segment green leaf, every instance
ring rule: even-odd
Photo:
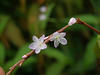
[[[97,36],[97,42],[100,49],[100,35]]]
[[[83,64],[84,69],[87,69],[85,70],[92,68],[90,67],[94,67],[90,65],[94,65],[95,59],[96,57],[95,52],[96,40],[97,40],[96,37],[93,37],[88,44],[86,50],[86,52],[84,57]]]
[[[31,35],[34,35],[32,34],[37,35],[38,35],[39,29],[38,24],[37,20],[38,22],[38,12],[39,6],[36,4],[32,4],[30,7],[30,8],[28,12],[28,29]]]
[[[0,66],[3,66],[4,65],[5,57],[5,49],[4,45],[0,42]]]
[[[90,0],[97,14],[100,16],[100,0]]]
[[[85,0],[74,0],[76,1],[70,0],[64,0],[65,2],[63,3],[67,3],[64,5],[66,6],[68,15],[72,15],[71,16],[76,13],[76,12],[78,8],[78,12],[79,10],[82,11],[83,7],[83,1]],[[74,6],[76,9],[73,9]]]
[[[24,45],[21,49],[20,47],[19,51],[15,54],[17,55],[14,57],[15,58],[7,62],[4,66],[5,71],[8,71],[11,66],[12,66],[21,59],[23,55],[24,55],[30,51],[29,47],[28,49],[29,44]],[[34,56],[32,61],[32,58],[29,58],[29,59],[24,62],[26,62],[25,65],[27,65],[29,61],[30,62],[36,62]],[[24,64],[23,63],[23,65],[24,65]],[[17,69],[16,68],[16,70],[17,70]]]
[[[9,19],[9,16],[4,15],[0,15],[0,36],[1,36],[6,26]]]
[[[10,41],[15,45],[18,47],[20,47],[24,45],[25,43],[25,41],[20,30],[16,25],[13,20],[10,20],[8,24],[7,23],[7,27],[5,31],[5,34]]]
[[[96,41],[96,37],[93,37],[90,41],[87,46],[86,51],[83,57],[84,58],[82,58],[76,63],[74,65],[71,69],[71,72],[75,73],[73,74],[78,73],[83,73],[88,70],[92,69],[94,67],[96,58],[95,51]]]
[[[100,60],[100,35],[97,36],[97,41],[95,49],[95,51],[97,58],[99,58]]]
[[[48,56],[52,58],[56,59],[56,62],[55,62],[46,69],[47,71],[46,70],[46,75],[60,75],[60,74],[65,67],[67,65],[72,61],[68,58],[70,57],[68,57],[63,54],[58,50],[50,47],[48,47],[47,50],[44,50],[44,53]]]

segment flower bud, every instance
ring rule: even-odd
[[[72,17],[69,21],[68,24],[70,26],[71,26],[77,22],[77,20],[76,19]]]

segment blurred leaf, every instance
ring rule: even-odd
[[[83,0],[75,0],[74,2],[73,0],[64,0],[66,4],[65,5],[66,5],[68,11],[67,11],[68,12],[68,15],[72,15],[76,13],[75,11],[79,11],[79,10],[82,11],[83,8]],[[76,9],[73,9],[75,7]],[[78,10],[77,10],[78,9]]]
[[[100,0],[90,0],[97,14],[100,16]]]
[[[100,35],[97,36],[97,41],[95,49],[95,51],[97,58],[99,58],[100,60]]]
[[[25,44],[25,42],[21,32],[17,26],[16,26],[12,20],[10,20],[6,29],[5,33],[7,37],[12,43],[18,47],[20,47]]]
[[[93,37],[90,41],[87,46],[86,51],[83,62],[83,66],[85,70],[90,69],[92,67],[94,66],[90,66],[94,64],[96,56],[95,53],[96,39],[97,41],[96,37]]]
[[[100,49],[100,35],[97,36],[97,42]]]
[[[4,30],[6,26],[9,19],[9,16],[4,15],[0,15],[0,35],[1,37],[2,33]]]
[[[0,65],[2,66],[4,64],[5,58],[5,47],[0,41]]]
[[[38,35],[38,30],[39,32],[38,25],[38,21],[37,23],[38,15],[38,7],[40,7],[36,4],[32,4],[30,7],[28,14],[28,29],[32,36],[34,33],[34,35]]]
[[[12,66],[22,58],[22,56],[29,52],[30,50],[28,47],[29,44],[24,45],[22,48],[19,49],[19,50],[14,58],[14,59],[11,60],[7,62],[4,66],[5,71],[8,71],[11,66]],[[29,59],[25,61],[25,65],[28,65],[28,62],[31,62],[29,63],[34,62],[36,61],[34,57],[33,56],[33,61],[32,58],[29,58]],[[24,65],[24,64],[23,63],[23,65]],[[16,70],[17,70],[17,69],[16,68]]]
[[[47,50],[44,50],[44,53],[48,55],[46,56],[48,56],[57,60],[56,62],[55,62],[47,68],[46,75],[60,75],[60,74],[65,67],[67,65],[71,63],[71,60],[69,59],[70,58],[64,55],[60,52],[59,51],[59,50],[52,48],[48,47]]]
[[[56,5],[54,10],[57,12],[55,13],[57,17],[58,20],[59,18],[59,21],[65,18],[65,11],[64,13],[65,9],[64,11],[63,8],[62,4],[60,5],[61,4],[57,5]]]
[[[78,10],[82,10],[84,6],[83,5],[83,1],[85,0],[76,0],[74,1],[72,0],[73,4],[72,5],[76,4],[74,5],[77,6]]]
[[[94,65],[95,61],[95,58],[96,60],[95,55],[95,51],[96,41],[96,37],[93,37],[88,44],[86,50],[85,54],[82,59],[80,59],[77,63],[73,65],[73,68],[71,68],[71,72],[74,73],[84,73],[84,72],[93,68],[95,64]]]

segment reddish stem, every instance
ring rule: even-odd
[[[82,19],[77,18],[77,23],[80,24],[84,25],[93,30],[97,33],[100,34],[100,31],[99,31],[93,27],[81,20]]]
[[[15,64],[11,67],[9,71],[6,75],[10,75],[13,70],[18,66],[21,66],[25,61],[26,60],[34,53],[34,50],[30,51],[30,52],[26,54],[25,53],[26,57],[20,60]],[[63,31],[68,27],[70,26],[68,25],[66,25],[66,26],[55,32],[59,32],[59,33]],[[48,37],[44,42],[44,43],[48,43],[50,39],[51,36],[52,38],[52,34],[48,36]]]

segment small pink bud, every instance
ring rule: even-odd
[[[46,15],[44,14],[40,14],[39,16],[39,20],[43,21],[44,20],[46,19]]]
[[[23,58],[23,59],[28,57],[25,55],[21,57]]]
[[[70,26],[71,26],[76,23],[77,20],[76,19],[72,17],[69,21],[68,24]]]
[[[42,6],[40,9],[41,12],[46,12],[47,11],[47,7],[46,6]]]

